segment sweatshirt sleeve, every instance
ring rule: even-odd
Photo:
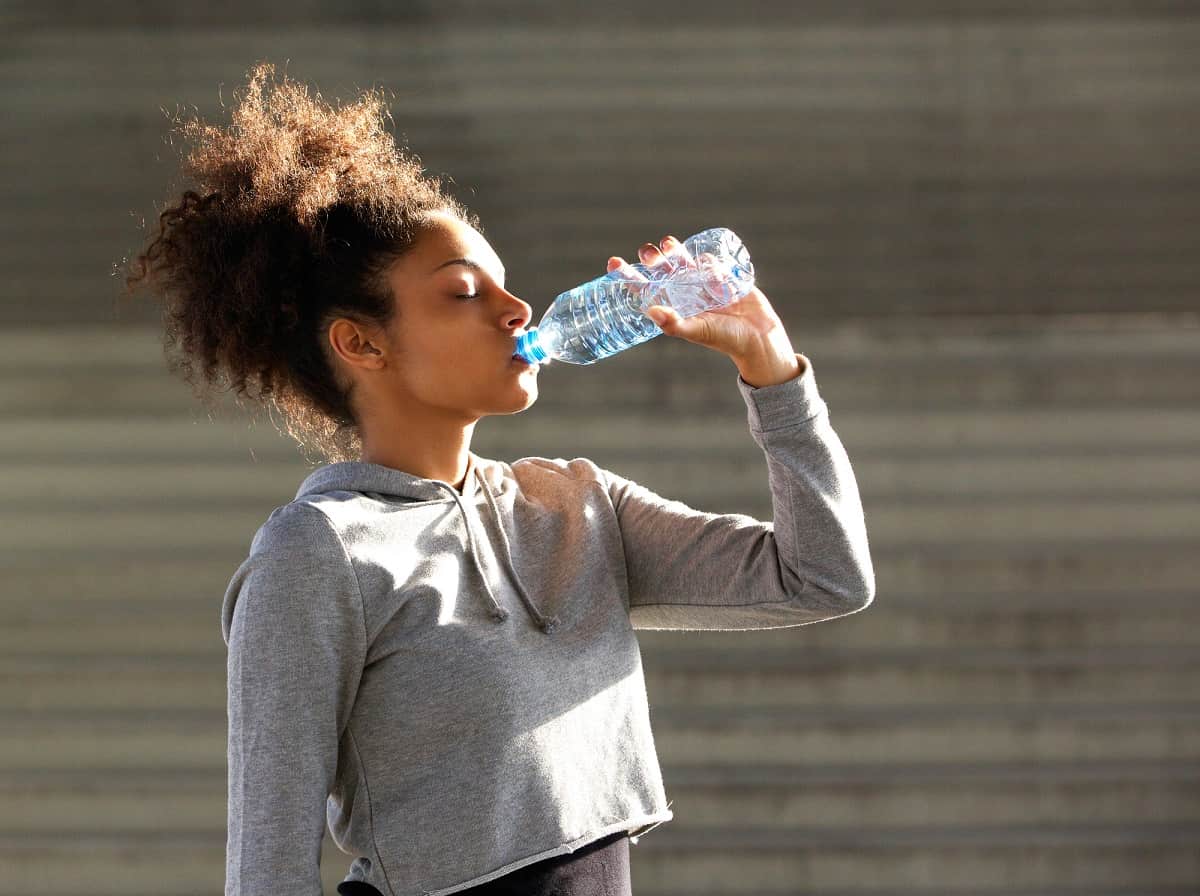
[[[269,893],[321,896],[320,855],[326,821],[327,799],[334,782],[340,737],[347,725],[361,675],[366,650],[362,600],[356,576],[337,533],[321,511],[301,504],[278,508],[254,536],[249,557],[239,567],[227,588],[222,609],[222,634],[227,645],[228,787],[225,896],[262,896]]]
[[[742,630],[795,626],[840,617],[863,609],[873,601],[875,585],[862,504],[849,458],[830,422],[828,408],[818,392],[811,360],[797,353],[806,370],[792,380],[756,389],[737,375],[737,383],[747,407],[751,436],[765,453],[774,521],[768,524],[743,514],[717,514],[698,511],[679,501],[667,499],[632,481],[603,470],[617,516],[625,554],[631,624],[635,629]]]

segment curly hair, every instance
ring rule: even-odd
[[[376,90],[364,91],[354,103],[333,108],[285,76],[276,85],[274,65],[260,61],[249,71],[247,88],[232,112],[232,126],[222,129],[193,117],[175,130],[195,144],[182,163],[183,174],[197,182],[160,213],[157,232],[126,270],[126,295],[146,287],[162,302],[163,345],[169,371],[182,377],[211,411],[220,392],[233,391],[239,407],[249,397],[255,410],[273,406],[302,450],[331,462],[360,459],[363,443],[353,407],[353,384],[339,374],[326,333],[331,322],[343,316],[365,326],[386,326],[401,315],[384,275],[385,268],[411,248],[429,214],[442,210],[481,230],[478,217],[445,190],[441,178],[424,176],[419,157],[401,152],[383,126],[383,99]]]

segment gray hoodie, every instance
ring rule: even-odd
[[[651,729],[636,629],[741,630],[797,626],[852,614],[871,603],[876,588],[857,483],[805,355],[806,370],[791,381],[756,389],[737,376],[753,439],[765,452],[774,521],[766,524],[747,515],[703,513],[582,459],[525,457],[510,464],[471,455],[461,494],[452,484],[361,461],[320,466],[303,481],[294,500],[274,510],[256,533],[224,596],[220,625],[228,650],[228,812],[225,896],[320,896],[319,860],[326,822],[338,847],[353,859],[347,879],[367,882],[387,896],[452,894],[622,830],[636,835],[671,819]]]

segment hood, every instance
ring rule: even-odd
[[[509,612],[497,600],[479,559],[476,530],[479,525],[483,527],[482,538],[489,538],[486,523],[475,515],[482,494],[484,513],[491,517],[492,528],[498,535],[500,546],[495,552],[503,561],[511,582],[534,623],[544,632],[550,633],[558,623],[557,617],[543,614],[537,607],[514,566],[504,517],[495,499],[495,493],[502,489],[505,478],[503,465],[468,452],[468,465],[461,495],[452,484],[440,480],[424,478],[385,465],[356,461],[337,462],[320,467],[304,479],[295,495],[297,499],[310,495],[341,491],[360,492],[391,501],[430,501],[450,496],[462,515],[467,534],[467,551],[490,602],[491,616],[499,624],[509,617]]]

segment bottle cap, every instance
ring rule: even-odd
[[[548,356],[541,345],[537,327],[529,330],[517,339],[516,348],[516,354],[531,364],[538,364],[546,360]]]

